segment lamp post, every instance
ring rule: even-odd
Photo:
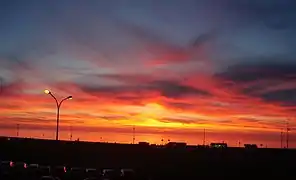
[[[55,100],[57,108],[57,115],[56,122],[57,120],[56,125],[56,139],[58,142],[59,138],[59,120],[60,112],[60,108],[62,104],[65,100],[72,99],[72,96],[69,96],[63,99],[59,102],[55,96],[48,90],[44,90],[44,93],[47,94],[51,95],[51,98],[52,96],[54,100]]]

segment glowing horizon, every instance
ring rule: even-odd
[[[84,6],[77,2],[66,2],[61,4],[56,2],[45,3],[32,0],[24,2],[7,2],[0,10],[4,14],[0,18],[1,27],[0,34],[0,76],[1,82],[0,105],[0,135],[14,135],[16,123],[22,128],[22,136],[33,136],[50,138],[54,137],[56,120],[56,107],[54,99],[45,94],[53,93],[58,100],[71,96],[75,99],[62,103],[60,116],[61,138],[67,140],[70,126],[75,129],[76,137],[99,142],[104,134],[106,139],[121,142],[130,142],[131,126],[137,126],[137,141],[151,140],[159,143],[159,139],[164,138],[197,144],[202,142],[203,129],[207,130],[208,141],[225,141],[235,146],[237,142],[267,144],[272,147],[280,147],[280,132],[284,130],[289,122],[291,142],[290,147],[296,147],[294,131],[296,110],[296,86],[294,82],[296,76],[295,34],[294,10],[287,8],[292,6],[273,1],[257,3],[253,2],[245,3],[232,0],[227,2],[189,1],[182,3],[178,1],[170,1],[170,7],[164,2],[152,2],[144,1],[140,3],[126,2],[85,2]],[[268,8],[272,6],[277,9],[276,13]]]

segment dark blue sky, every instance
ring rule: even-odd
[[[37,66],[72,66],[76,67],[80,60],[86,61],[95,56],[97,60],[90,60],[100,62],[98,55],[107,61],[115,61],[121,65],[130,62],[143,63],[160,54],[164,54],[168,51],[180,50],[190,51],[195,41],[200,41],[198,46],[204,46],[207,56],[218,66],[214,69],[233,63],[239,63],[250,59],[254,61],[261,57],[270,58],[278,57],[278,61],[291,61],[295,56],[295,1],[283,1],[265,0],[261,1],[249,0],[227,0],[195,1],[191,0],[181,1],[172,0],[168,1],[95,1],[72,1],[1,1],[1,7],[0,54],[2,61],[7,61],[13,57]],[[147,52],[150,46],[160,46]]]

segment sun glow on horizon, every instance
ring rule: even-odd
[[[168,112],[165,107],[157,103],[150,103],[146,104],[146,105],[142,107],[142,111],[141,114],[151,116],[160,116]]]

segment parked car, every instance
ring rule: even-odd
[[[23,162],[15,162],[14,164],[14,168],[18,170],[22,170],[27,168],[28,167],[27,163]]]
[[[84,171],[86,171],[86,176],[89,177],[100,177],[101,176],[100,172],[96,169],[92,168],[88,168]]]
[[[41,176],[50,176],[51,174],[51,167],[50,166],[46,166],[40,165],[38,169],[38,174]]]
[[[37,164],[30,164],[29,163],[28,168],[33,169],[38,169],[39,167],[39,165]]]
[[[86,173],[84,168],[76,167],[72,167],[70,173],[71,179],[80,179],[78,180],[85,178]]]
[[[65,177],[69,175],[69,171],[67,167],[65,166],[55,166],[57,167],[52,167],[51,170],[51,174],[56,177],[60,177],[62,179],[67,178]]]
[[[14,162],[12,161],[1,161],[0,168],[0,170],[2,174],[6,174],[10,172],[14,166]]]
[[[132,169],[121,169],[120,172],[120,176],[122,177],[131,178],[135,177],[135,171]]]
[[[103,169],[102,172],[102,178],[105,179],[112,179],[120,177],[120,172],[119,172],[114,169]]]
[[[43,176],[39,179],[42,180],[61,180],[57,177],[49,176]]]

